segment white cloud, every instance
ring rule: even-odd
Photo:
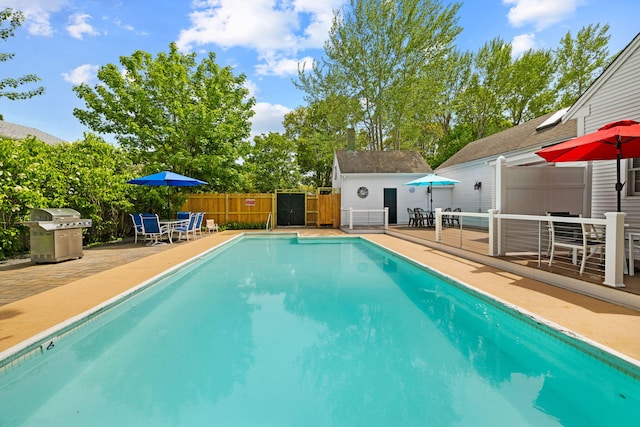
[[[54,30],[50,22],[51,14],[59,11],[68,4],[68,0],[32,0],[28,1],[22,0],[0,0],[0,7],[2,9],[9,7],[13,9],[21,11],[25,17],[25,27],[30,34],[44,36],[53,36]]]
[[[522,34],[514,37],[511,43],[512,47],[512,56],[515,57],[519,56],[522,53],[534,48],[536,43],[535,34],[531,33],[526,34]]]
[[[259,102],[254,105],[253,109],[255,113],[251,120],[252,124],[251,137],[251,141],[256,135],[267,134],[270,132],[284,132],[284,128],[282,124],[285,114],[290,113],[291,109],[282,105],[277,104],[261,103]]]
[[[74,69],[69,73],[62,73],[62,75],[64,80],[73,84],[78,85],[82,83],[87,83],[96,77],[99,67],[100,66],[88,64],[84,64]]]
[[[520,27],[526,24],[533,24],[534,28],[538,31],[542,30],[554,24],[562,21],[574,13],[579,5],[580,0],[503,0],[503,5],[513,5],[508,12],[508,19],[511,25],[515,27]]]
[[[256,83],[249,79],[245,79],[244,85],[249,91],[249,96],[254,97],[256,96],[259,91],[259,87]]]
[[[270,58],[257,67],[260,74],[275,75],[291,74],[292,69],[297,71],[297,61],[284,58],[294,58],[299,51],[310,48],[321,48],[328,35],[334,12],[345,0],[318,1],[314,0],[201,0],[193,2],[194,12],[190,14],[191,24],[190,28],[181,31],[176,42],[181,51],[190,51],[197,45],[216,44],[223,48],[242,47],[256,50],[262,59]]]
[[[116,26],[116,27],[129,31],[135,31],[135,29],[132,25],[123,23],[122,20],[118,19],[114,19],[114,21],[113,21]]]
[[[96,35],[99,33],[86,21],[92,18],[87,14],[82,14],[78,13],[70,16],[69,19],[69,24],[66,28],[68,33],[74,38],[82,40],[84,35]]]
[[[313,58],[307,57],[300,59],[282,58],[278,58],[275,56],[263,56],[262,59],[264,62],[255,66],[256,72],[259,75],[289,76],[293,75],[297,75],[299,66],[301,67],[305,62],[307,71],[313,63]]]

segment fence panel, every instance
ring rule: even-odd
[[[205,219],[213,219],[218,223],[238,222],[243,223],[266,223],[270,213],[275,218],[276,200],[276,194],[268,193],[238,193],[222,194],[212,193],[210,194],[191,194],[180,210],[196,212],[205,212]],[[316,226],[332,225],[334,229],[340,227],[340,194],[306,194],[306,224]]]
[[[205,219],[213,219],[219,223],[235,222],[246,223],[250,223],[265,222],[271,212],[273,214],[274,202],[274,194],[252,193],[234,193],[232,194],[194,194],[190,195],[186,203],[183,205],[182,210],[196,212],[200,211],[205,212]]]

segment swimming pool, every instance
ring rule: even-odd
[[[272,237],[254,236],[237,240],[158,281],[134,297],[60,337],[44,341],[43,352],[0,374],[0,425],[404,425],[633,425],[640,414],[640,391],[637,368],[541,324],[359,238],[300,239],[289,236]]]

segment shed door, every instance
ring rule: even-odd
[[[389,224],[397,224],[397,188],[384,188],[384,207],[388,209],[388,218]]]
[[[277,226],[305,226],[305,194],[291,194],[283,193],[277,195]]]

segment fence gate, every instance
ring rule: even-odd
[[[305,193],[278,193],[276,202],[277,204],[277,226],[305,226]]]

